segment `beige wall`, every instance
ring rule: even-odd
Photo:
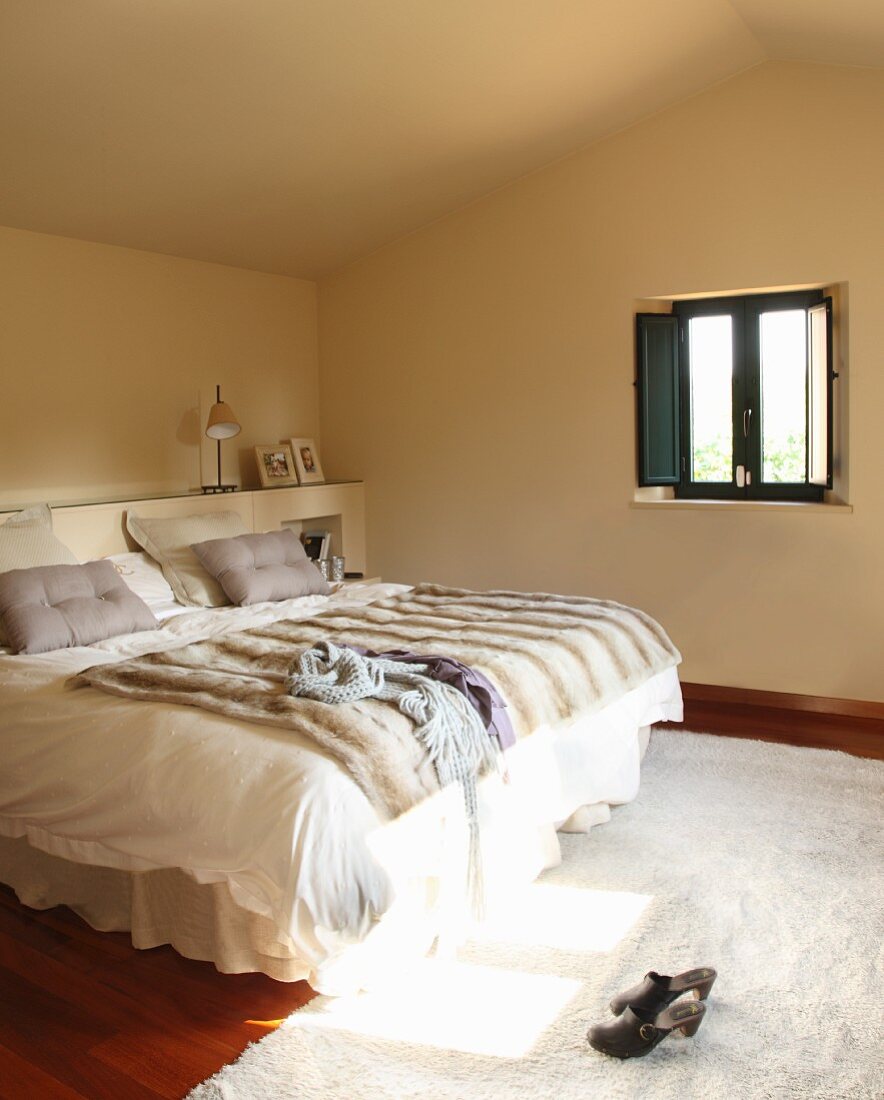
[[[318,399],[315,283],[70,239],[0,228],[0,504],[194,487],[216,479],[215,444],[204,440],[203,429],[216,382],[242,424],[242,434],[223,445],[225,478],[246,485],[257,485],[253,446],[295,434],[314,435],[318,429]]]
[[[325,472],[366,477],[370,567],[393,579],[566,590],[611,597],[644,607],[661,619],[683,651],[685,680],[821,695],[884,699],[884,371],[880,333],[884,306],[884,72],[771,62],[523,180],[371,256],[320,284],[321,398]],[[849,283],[849,386],[851,514],[775,510],[737,513],[630,509],[635,481],[632,309],[637,297],[836,281]]]

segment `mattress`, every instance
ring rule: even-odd
[[[444,923],[456,920],[465,824],[458,790],[443,791],[393,822],[381,822],[364,795],[334,759],[293,731],[260,727],[191,708],[128,701],[89,689],[69,690],[64,681],[87,667],[285,618],[310,617],[329,606],[325,596],[273,604],[188,612],[167,618],[160,630],[35,657],[0,657],[0,834],[63,860],[135,874],[173,868],[196,884],[219,888],[237,910],[266,921],[278,944],[320,992],[341,992],[362,985],[408,943],[421,950]],[[561,731],[539,730],[510,752],[508,782],[494,775],[480,785],[480,816],[488,893],[499,895],[517,881],[528,881],[559,857],[554,827],[586,804],[629,801],[639,789],[639,727],[682,715],[676,670],[668,669],[602,710]],[[338,602],[367,602],[405,590],[401,585],[350,586],[330,598]]]

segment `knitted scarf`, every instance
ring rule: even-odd
[[[460,692],[425,675],[427,666],[365,656],[327,641],[321,641],[300,654],[290,667],[285,683],[288,693],[330,704],[350,703],[365,698],[375,698],[393,703],[413,722],[415,736],[426,749],[442,787],[457,782],[462,788],[470,840],[467,889],[476,915],[480,917],[483,905],[483,882],[478,819],[477,778],[499,760],[499,752],[476,711]]]

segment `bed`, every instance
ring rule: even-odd
[[[66,903],[97,929],[129,931],[137,948],[169,943],[185,956],[212,961],[222,972],[260,971],[280,980],[306,979],[319,992],[336,994],[363,987],[427,950],[434,938],[463,922],[464,835],[466,827],[460,790],[447,787],[397,816],[381,814],[335,757],[298,732],[173,703],[136,701],[69,683],[82,670],[283,623],[304,622],[408,597],[407,586],[379,584],[343,586],[332,594],[243,607],[186,610],[159,591],[145,596],[162,627],[35,656],[0,654],[0,875],[25,904],[39,908]],[[489,774],[478,787],[486,898],[492,906],[561,858],[556,827],[584,829],[606,817],[609,806],[635,798],[646,731],[653,722],[681,719],[681,696],[674,663],[571,722],[542,723],[506,754],[506,773]]]

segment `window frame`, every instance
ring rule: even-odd
[[[674,487],[678,499],[745,499],[745,489],[736,484],[736,466],[746,465],[745,442],[742,435],[742,411],[745,405],[745,380],[738,364],[743,362],[744,316],[743,299],[734,297],[718,297],[679,301],[674,304],[673,315],[677,318],[678,332],[680,392],[681,400],[680,429],[681,477]],[[732,462],[730,482],[694,482],[691,477],[691,397],[690,342],[687,336],[688,322],[695,317],[725,315],[732,317],[733,364],[731,393],[732,409]]]
[[[831,349],[831,304],[821,289],[805,290],[678,300],[674,303],[673,312],[678,324],[681,477],[673,486],[676,498],[688,500],[823,501],[826,486],[809,483],[775,483],[762,481],[761,393],[759,326],[761,313],[801,308],[806,312],[813,306],[826,304],[829,311],[829,340]],[[715,316],[728,313],[732,318],[733,360],[732,391],[732,477],[730,482],[694,482],[690,475],[691,437],[691,400],[690,341],[685,333],[692,317]],[[739,465],[751,473],[750,484],[737,485],[736,471]],[[805,439],[805,468],[809,477],[810,432]],[[827,428],[831,436],[832,412],[830,395]],[[748,436],[743,433],[744,413],[748,413]],[[830,351],[828,374],[833,377]],[[805,402],[809,400],[805,375]]]

